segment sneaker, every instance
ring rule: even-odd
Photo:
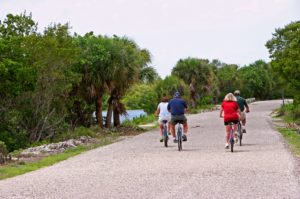
[[[187,136],[184,134],[182,137],[182,141],[187,141]]]
[[[163,138],[160,138],[160,142],[163,142]]]
[[[178,141],[175,137],[173,141],[174,143],[178,143]]]
[[[225,149],[229,149],[229,144],[227,142],[225,145]]]

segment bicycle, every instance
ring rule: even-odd
[[[181,151],[182,149],[182,134],[183,136],[182,131],[182,124],[180,123],[178,123],[177,132],[176,134],[177,138],[178,147],[178,151]]]
[[[233,152],[234,144],[235,143],[234,138],[235,136],[234,131],[234,127],[235,123],[231,122],[229,124],[231,127],[229,136],[229,140],[231,151],[232,152]]]
[[[163,122],[163,134],[164,146],[167,147],[168,147],[168,138],[169,140],[168,135],[167,125],[168,121],[166,120],[161,121]]]
[[[239,121],[237,125],[237,129],[239,142],[240,146],[242,146],[243,131],[242,130],[241,122]]]

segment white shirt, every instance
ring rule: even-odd
[[[170,112],[167,110],[168,102],[161,102],[160,104],[159,102],[157,109],[161,110],[160,111],[159,116],[159,120],[169,120],[171,116]]]

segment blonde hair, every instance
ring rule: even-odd
[[[229,93],[225,96],[224,101],[237,101],[236,97],[231,93]]]

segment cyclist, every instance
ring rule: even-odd
[[[225,148],[229,148],[229,142],[228,144],[230,133],[231,127],[229,124],[233,122],[235,124],[234,127],[234,131],[236,131],[237,127],[236,123],[237,124],[239,120],[239,115],[240,111],[236,98],[232,93],[228,93],[225,97],[223,103],[222,101],[220,112],[220,116],[221,118],[224,117],[224,124],[226,129],[225,140]],[[224,115],[223,117],[223,113],[224,111]]]
[[[234,94],[237,100],[237,102],[239,106],[241,112],[240,119],[242,123],[242,132],[245,133],[246,133],[246,127],[245,129],[246,121],[246,116],[245,112],[250,112],[249,107],[245,99],[240,96],[240,92],[241,91],[237,90],[233,92],[235,93]]]
[[[168,122],[168,133],[170,129],[170,125],[169,122],[171,118],[171,115],[167,108],[168,104],[168,100],[169,101],[167,96],[163,96],[161,101],[158,105],[157,109],[155,113],[156,116],[159,116],[158,123],[159,121],[160,131],[160,136],[161,134],[160,142],[163,142],[163,120],[167,120]]]
[[[175,126],[178,122],[179,123],[183,124],[183,131],[184,133],[182,137],[182,141],[187,141],[187,134],[186,136],[188,129],[187,119],[184,114],[187,110],[187,103],[180,97],[180,93],[177,91],[176,93],[175,91],[174,97],[169,103],[167,107],[167,108],[171,114],[170,127],[171,133],[174,139],[174,143],[177,143],[178,141],[175,134]]]

